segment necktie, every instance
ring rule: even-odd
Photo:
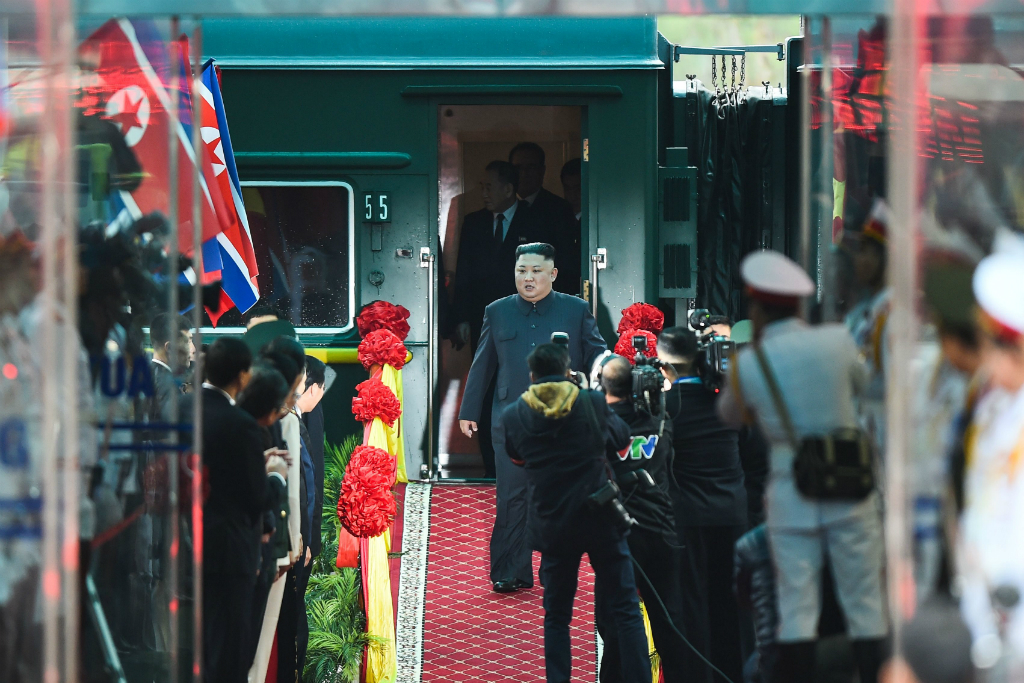
[[[493,240],[495,251],[499,251],[501,249],[504,239],[504,228],[503,230],[504,215],[500,213],[495,216],[495,229],[494,231]]]

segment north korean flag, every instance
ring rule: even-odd
[[[201,135],[213,163],[212,169],[230,217],[218,239],[222,260],[222,287],[225,294],[241,313],[248,311],[258,300],[260,295],[257,282],[258,268],[237,172],[216,68],[211,60],[205,65],[197,90],[201,100]]]
[[[145,21],[137,25],[125,19],[111,19],[82,43],[78,51],[83,61],[94,65],[93,79],[85,88],[92,106],[116,124],[143,168],[144,177],[138,188],[131,193],[121,192],[120,200],[134,219],[157,210],[169,216],[171,140],[172,131],[178,143],[174,146],[178,167],[177,196],[179,251],[187,256],[192,254],[193,178],[196,161],[191,139],[181,117],[190,120],[190,78],[179,78],[178,117],[170,118],[171,91],[168,74],[179,68],[170,57],[166,42]],[[201,172],[199,179],[202,213],[202,235],[204,262],[203,283],[215,278],[221,267],[219,248],[211,249],[222,230],[221,215],[227,215],[219,191],[211,191],[212,166],[204,154],[199,160]]]

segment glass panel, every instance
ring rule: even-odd
[[[354,233],[351,226],[352,192],[346,184],[292,184],[288,183],[254,184],[245,183],[242,193],[259,271],[260,304],[272,305],[296,327],[342,329],[351,325],[351,296],[354,275],[351,266]],[[220,328],[241,326],[243,320],[237,309],[232,309],[217,322]]]

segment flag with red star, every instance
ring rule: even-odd
[[[202,138],[213,161],[213,172],[231,217],[222,234],[218,236],[222,260],[222,295],[228,299],[228,308],[233,305],[244,314],[258,301],[260,295],[257,281],[258,267],[244,205],[241,198],[241,188],[237,173],[217,71],[211,59],[205,66],[196,88],[201,100]],[[212,320],[215,313],[210,312]]]
[[[137,189],[130,193],[122,191],[119,198],[134,219],[155,211],[170,216],[170,190],[171,134],[178,140],[174,148],[177,164],[177,225],[179,249],[182,254],[191,255],[193,238],[193,177],[197,161],[189,133],[181,119],[190,107],[191,77],[179,78],[177,90],[170,81],[173,61],[169,53],[181,51],[177,43],[167,44],[126,19],[111,19],[82,43],[78,51],[84,62],[96,65],[86,89],[94,109],[116,124],[143,168],[144,176]],[[215,240],[222,231],[221,215],[227,214],[219,187],[211,187],[212,165],[205,151],[198,160],[200,166],[199,187],[201,194],[204,271],[202,282],[218,279],[221,263]],[[173,107],[178,113],[177,117],[169,115]]]

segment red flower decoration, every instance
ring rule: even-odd
[[[388,528],[396,512],[396,503],[389,489],[395,480],[396,462],[385,450],[368,446],[359,446],[354,450],[346,469],[337,506],[337,513],[343,526],[354,536],[365,537],[378,536]]]
[[[374,365],[390,365],[399,370],[404,366],[408,351],[402,342],[392,331],[385,329],[378,329],[368,333],[358,347],[358,357],[364,368],[368,370]]]
[[[392,390],[381,382],[377,376],[356,385],[358,395],[352,399],[352,410],[357,420],[364,423],[369,422],[378,417],[389,426],[393,426],[402,412],[401,404]]]
[[[407,321],[411,314],[405,307],[384,301],[376,301],[363,308],[356,320],[358,331],[361,337],[365,338],[370,332],[381,329],[386,329],[393,333],[403,342],[410,332],[410,327]]]
[[[654,334],[647,330],[627,329],[621,333],[620,337],[613,350],[615,354],[622,356],[628,359],[630,363],[635,365],[635,357],[637,353],[633,346],[632,340],[634,336],[644,335],[647,339],[647,347],[643,354],[648,357],[654,357],[657,353],[656,348],[657,340]]]
[[[617,331],[621,335],[628,330],[645,330],[656,335],[660,334],[664,326],[664,313],[656,307],[646,303],[635,303],[621,311],[622,315]]]

